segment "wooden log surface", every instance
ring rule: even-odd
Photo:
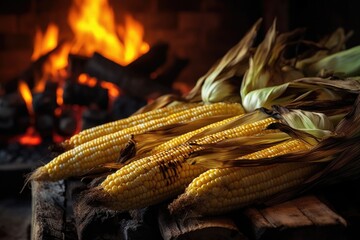
[[[216,217],[177,217],[171,216],[165,207],[159,210],[159,217],[158,219],[160,231],[164,240],[198,239],[199,240],[203,239],[206,240],[218,239],[227,240],[239,240],[248,239],[240,232],[235,223],[231,218],[222,216]]]
[[[185,216],[171,216],[167,210],[166,205],[158,205],[123,213],[108,209],[102,206],[93,205],[84,200],[83,193],[89,186],[79,181],[69,181],[61,182],[47,183],[32,182],[32,188],[33,204],[32,209],[33,213],[32,220],[32,239],[65,239],[87,239],[120,239],[131,240],[154,239],[174,240],[191,239],[237,239],[260,240],[284,239],[289,240],[301,239],[314,240],[320,239],[355,240],[359,235],[355,228],[354,221],[348,223],[343,217],[333,210],[331,205],[320,198],[313,195],[304,196],[287,202],[269,207],[254,207],[236,210],[226,215],[203,217],[194,217],[189,214]],[[73,229],[68,226],[73,218]],[[349,234],[349,226],[354,230]],[[347,201],[342,201],[345,205]]]
[[[34,240],[62,239],[64,239],[65,225],[64,217],[65,215],[65,188],[64,181],[52,182],[44,182],[32,181],[31,185],[32,189],[32,218],[31,239]]]
[[[320,232],[329,239],[342,239],[338,236],[343,234],[347,223],[344,218],[337,214],[318,198],[314,195],[302,197],[277,205],[265,208],[249,208],[244,211],[245,216],[249,219],[254,239],[272,239],[275,235],[277,239],[282,239],[281,234],[282,232],[290,238],[286,239],[299,239],[289,237],[295,233],[300,234],[295,237],[298,237],[302,234],[306,235],[308,239],[315,239],[314,236],[318,236]],[[331,229],[334,231],[328,231],[325,229]],[[299,232],[301,228],[302,233]]]

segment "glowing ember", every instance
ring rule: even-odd
[[[120,89],[114,84],[109,82],[105,82],[99,81],[95,78],[88,75],[88,74],[83,73],[79,75],[78,79],[78,83],[83,84],[88,86],[93,87],[99,84],[102,88],[107,89],[110,97],[113,98],[118,97],[120,94]]]
[[[19,143],[23,145],[37,145],[41,143],[41,136],[36,132],[34,128],[30,127],[29,127],[24,135],[20,136],[18,140]]]

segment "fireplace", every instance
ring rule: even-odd
[[[37,145],[44,138],[53,142],[59,142],[83,129],[127,116],[158,96],[168,93],[186,94],[196,82],[226,50],[236,43],[261,12],[250,16],[245,13],[256,9],[245,2],[232,1],[224,3],[220,1],[169,3],[165,1],[72,1],[51,2],[40,0],[17,1],[4,1],[0,16],[2,24],[0,29],[1,37],[0,47],[4,50],[1,54],[0,77],[2,99],[1,130],[7,135],[2,137],[2,141],[18,141],[26,145]]]

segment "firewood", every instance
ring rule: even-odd
[[[166,86],[171,86],[176,79],[184,68],[188,65],[189,61],[188,59],[177,57],[175,57],[173,61],[168,65],[163,68],[157,75],[154,80]]]
[[[243,240],[247,239],[239,230],[234,221],[230,218],[225,216],[203,217],[191,217],[183,216],[179,217],[171,216],[165,206],[164,208],[160,209],[158,220],[160,231],[164,240],[196,239],[200,240],[202,239],[206,240],[219,239],[225,240],[230,239]]]
[[[43,240],[52,239],[64,239],[64,213],[66,204],[65,195],[65,187],[63,181],[55,182],[40,182],[34,181],[31,183],[32,189],[32,216],[31,239]]]
[[[105,89],[98,85],[92,87],[69,80],[65,82],[63,96],[64,104],[68,104],[71,105],[75,104],[83,106],[88,106],[95,105],[99,108],[103,109],[107,109],[109,100],[108,93],[107,89]]]
[[[284,203],[265,208],[247,208],[244,212],[250,222],[251,229],[254,239],[316,239],[321,236],[325,239],[342,239],[347,223],[343,218],[332,210],[324,203],[314,196],[305,196]]]
[[[100,80],[110,82],[115,84],[119,86],[125,93],[135,97],[146,99],[154,95],[159,96],[168,93],[172,92],[172,89],[152,80],[147,76],[134,72],[125,67],[118,64],[97,53],[95,53],[88,61],[85,67],[85,72],[94,77]]]
[[[147,76],[149,75],[165,63],[167,59],[168,50],[169,46],[167,43],[159,42],[161,43],[154,44],[147,53],[144,54],[126,66],[126,67],[129,71],[134,72]]]

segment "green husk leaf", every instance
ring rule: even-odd
[[[297,60],[296,64],[296,68],[299,69],[303,70],[304,69],[308,66],[320,60],[329,55],[333,54],[342,50],[345,48],[345,43],[346,41],[352,33],[350,32],[346,35],[345,36],[345,32],[343,28],[339,28],[333,32],[330,36],[327,36],[322,39],[317,43],[317,47],[320,49],[317,51],[309,57],[298,60]]]
[[[334,125],[326,115],[321,113],[305,111],[301,110],[295,109],[290,110],[280,106],[276,106],[276,111],[280,113],[282,118],[282,121],[292,128],[300,131],[305,132],[317,138],[322,139],[331,135],[334,130]]]
[[[315,76],[322,72],[328,73],[332,73],[337,76],[348,77],[352,76],[356,76],[360,74],[360,57],[359,59],[360,51],[360,46],[357,46],[328,56],[304,68],[305,73],[310,76]]]
[[[321,102],[322,101],[338,101],[349,97],[349,94],[357,94],[360,90],[360,84],[359,79],[356,78],[343,80],[334,80],[319,78],[302,78],[281,85],[268,87],[251,91],[242,99],[242,104],[245,110],[249,112],[261,107],[269,108],[273,105],[280,105],[284,106],[291,105],[296,106],[296,102],[301,103],[307,101]]]

